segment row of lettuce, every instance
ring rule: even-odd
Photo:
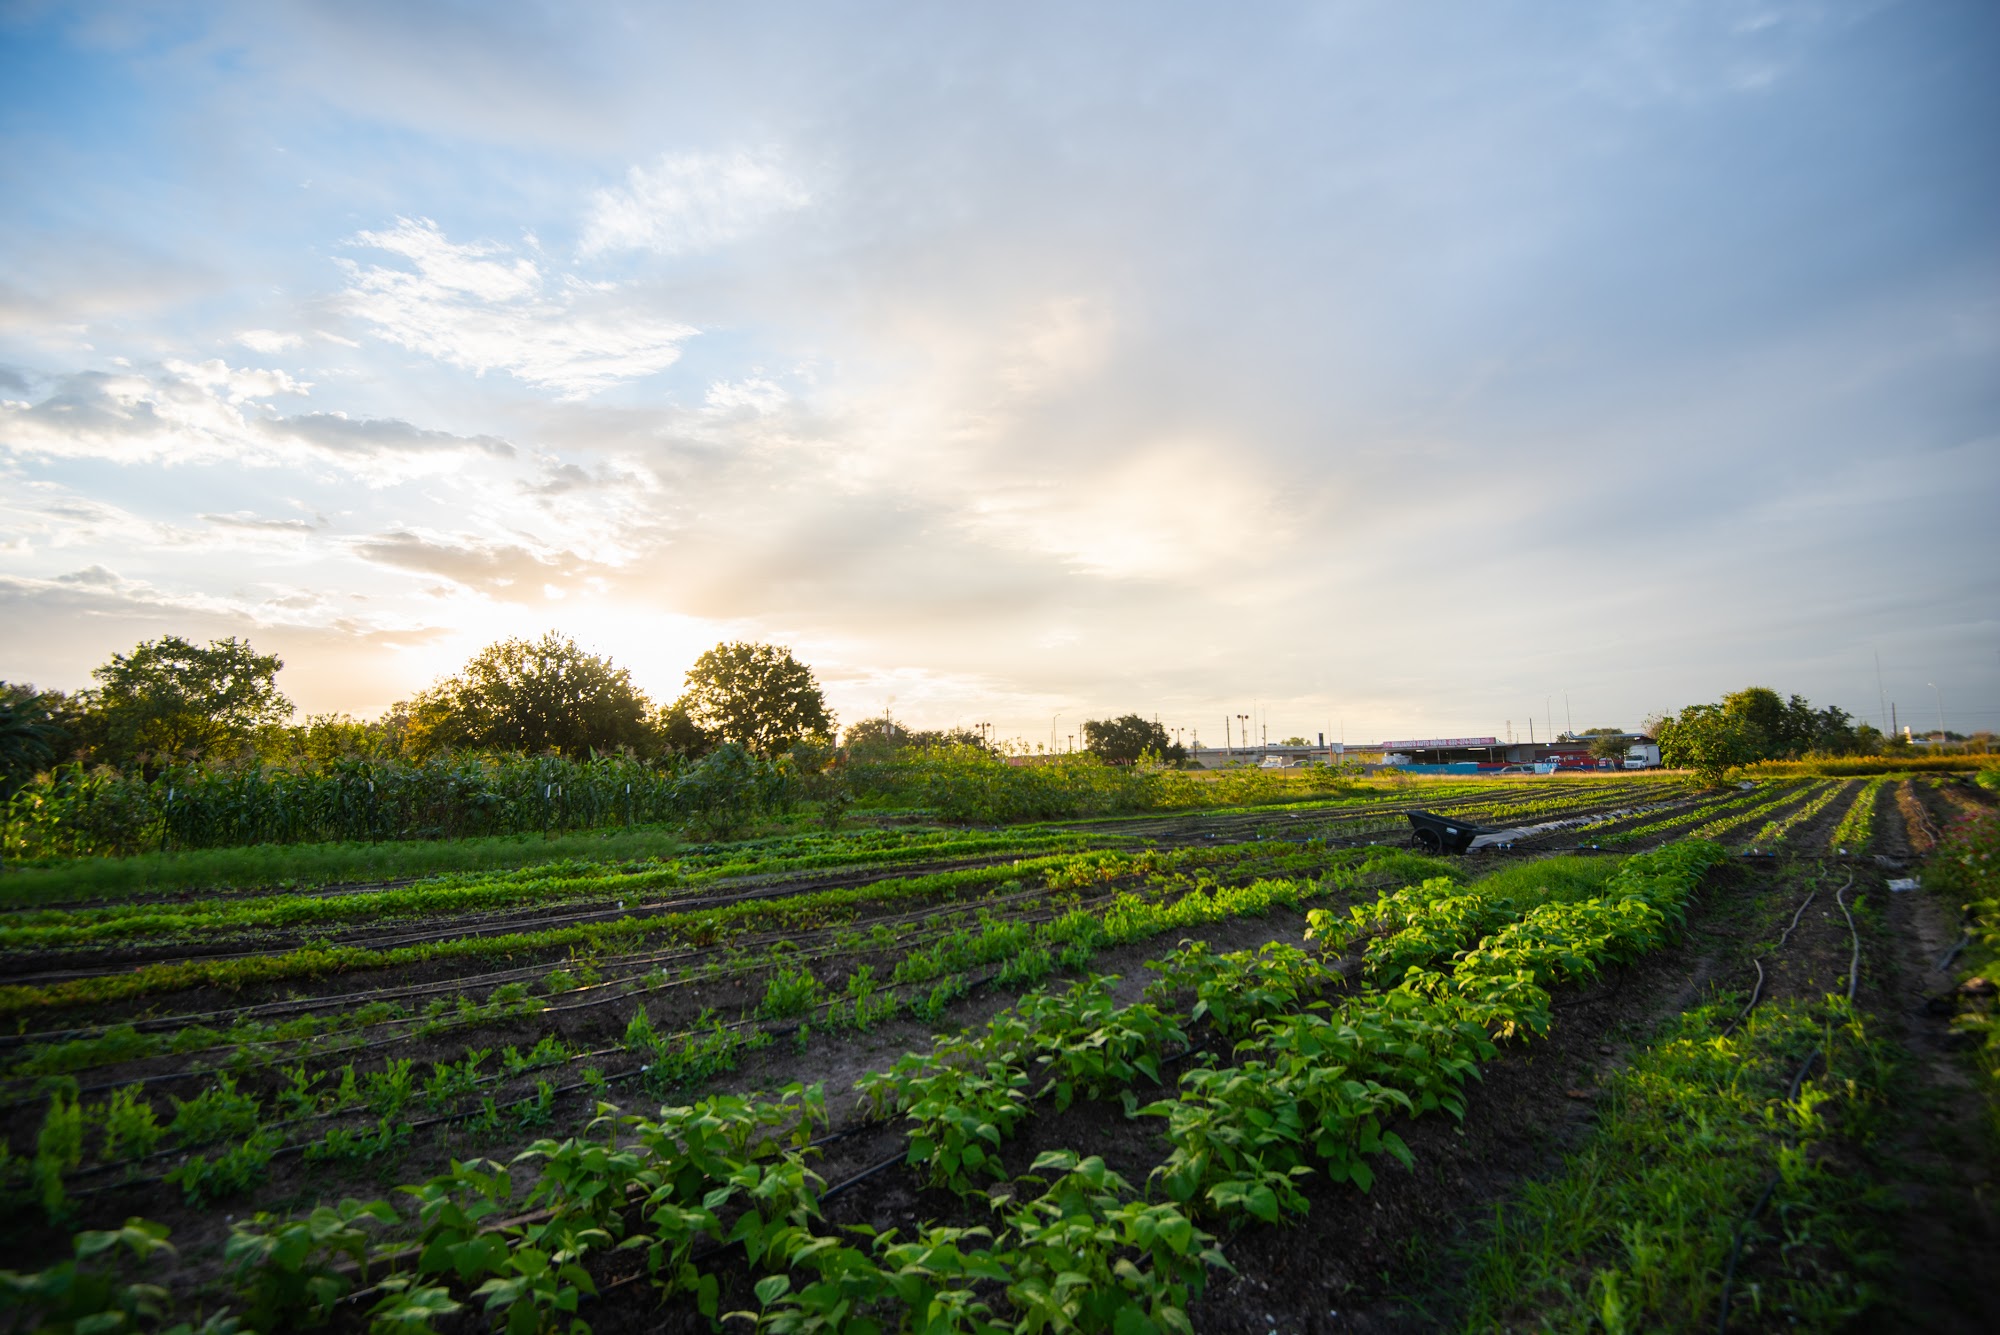
[[[473,1161],[414,1189],[414,1220],[381,1202],[324,1207],[302,1218],[239,1221],[229,1247],[238,1316],[195,1318],[268,1329],[363,1305],[375,1329],[409,1331],[470,1306],[513,1333],[576,1327],[582,1302],[606,1283],[643,1283],[719,1317],[726,1297],[769,1330],[1182,1330],[1213,1269],[1228,1264],[1212,1231],[1304,1210],[1300,1180],[1315,1173],[1367,1189],[1382,1158],[1410,1159],[1391,1122],[1436,1111],[1462,1116],[1464,1084],[1501,1041],[1534,1039],[1551,1025],[1551,989],[1659,946],[1673,930],[1701,873],[1725,856],[1716,845],[1690,842],[1631,858],[1611,876],[1559,893],[1517,874],[1470,885],[1436,877],[1344,912],[1311,910],[1312,952],[1277,945],[1227,956],[1189,945],[1161,959],[1145,1001],[1118,1005],[1109,978],[1033,995],[973,1033],[905,1057],[859,1085],[876,1112],[905,1122],[905,1163],[930,1184],[993,1202],[993,1227],[923,1226],[906,1235],[827,1227],[811,1144],[825,1117],[817,1092],[793,1088],[777,1099],[721,1096],[645,1119],[606,1108],[579,1137],[537,1143],[508,1167]],[[1016,1149],[1016,1132],[1036,1108],[1110,1098],[1165,1124],[1169,1155],[1143,1186],[1125,1181],[1096,1158],[1061,1149]],[[75,1261],[7,1282],[49,1322],[75,1322],[75,1294],[128,1311],[137,1277],[109,1262],[121,1248],[137,1262],[165,1245],[158,1228],[135,1221],[121,1231],[81,1235]],[[1167,1063],[1192,1056],[1176,1095],[1139,1107],[1136,1091],[1168,1079]],[[742,1249],[751,1287],[724,1292],[716,1249]],[[1341,982],[1335,963],[1358,949],[1359,991],[1316,1005]]]

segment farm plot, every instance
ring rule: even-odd
[[[168,922],[93,908],[23,920],[10,962],[61,961],[0,994],[18,1030],[4,1044],[11,1254],[54,1265],[65,1228],[157,1220],[180,1251],[168,1259],[145,1229],[103,1242],[84,1270],[164,1280],[185,1312],[226,1303],[256,1327],[328,1319],[339,1329],[700,1329],[733,1310],[776,1329],[938,1328],[1307,1329],[1344,1304],[1390,1313],[1428,1239],[1446,1239],[1584,1132],[1571,1084],[1597,1041],[1633,1038],[1703,1002],[1792,909],[1811,868],[1723,869],[1719,844],[1684,840],[1638,856],[1479,863],[1298,837],[1296,811],[1277,810],[1238,842],[1039,850],[1025,831],[1019,857],[942,868],[878,865],[636,885],[620,907],[602,870],[503,893],[472,877],[438,887],[478,893],[383,924],[357,911],[246,897]],[[1835,803],[1804,787],[1742,822],[1827,823]],[[80,958],[106,941],[156,957],[109,967]],[[1452,1191],[1468,1148],[1485,1159],[1479,1192]],[[1615,792],[1528,795],[1507,800],[1630,801]],[[235,949],[199,957],[186,947],[209,933]],[[349,932],[345,942],[300,942],[312,930]]]

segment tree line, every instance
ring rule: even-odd
[[[33,775],[73,763],[155,776],[174,766],[242,762],[318,771],[342,760],[419,763],[462,753],[559,757],[574,762],[616,755],[642,761],[699,758],[730,744],[766,761],[799,749],[823,754],[834,747],[837,722],[812,669],[781,645],[724,641],[702,654],[687,672],[681,695],[658,705],[633,683],[629,670],[553,631],[536,639],[508,638],[484,648],[455,673],[370,721],[333,713],[291,722],[295,707],[276,684],[284,661],[234,637],[198,644],[174,635],[143,642],[93,670],[91,687],[71,692],[0,682],[0,795],[16,790]],[[972,729],[912,729],[884,717],[859,720],[839,738],[849,758],[880,761],[905,752],[962,747],[996,750],[990,738]],[[1086,750],[1109,763],[1179,762],[1186,756],[1164,727],[1135,713],[1082,724]]]
[[[1662,763],[1668,767],[1690,769],[1714,781],[1732,767],[1769,760],[1876,755],[1885,751],[1885,737],[1874,725],[1859,721],[1835,705],[1817,709],[1798,693],[1785,698],[1769,687],[1753,686],[1724,696],[1720,702],[1693,705],[1649,721],[1646,730],[1660,745]]]
[[[72,762],[151,774],[193,762],[258,762],[314,767],[351,759],[418,762],[462,752],[558,756],[576,762],[595,756],[699,757],[729,743],[767,760],[808,741],[831,745],[836,720],[812,671],[783,646],[726,641],[705,652],[688,671],[682,695],[666,705],[655,704],[632,681],[628,670],[552,631],[537,639],[505,639],[478,652],[461,670],[370,721],[332,713],[290,723],[294,708],[275,683],[284,662],[235,637],[199,645],[174,635],[144,642],[93,670],[93,686],[73,693],[0,682],[0,775],[11,790],[36,773]]]

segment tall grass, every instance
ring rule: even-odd
[[[1864,777],[1880,775],[1936,772],[1973,773],[1988,769],[2000,769],[2000,755],[1954,755],[1899,757],[1884,756],[1811,758],[1793,761],[1765,761],[1742,767],[1739,772],[1748,777],[1810,776],[1819,777]]]

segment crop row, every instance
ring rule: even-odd
[[[1788,795],[1807,781],[1795,780],[1762,785],[1752,790],[1721,795],[1667,817],[1608,835],[1600,841],[1611,847],[1683,833],[1691,827],[1701,828],[1714,820],[1726,818],[1750,807],[1759,807],[1772,801],[1773,793]]]
[[[1159,851],[1063,854],[782,895],[761,894],[642,917],[633,914],[542,929],[434,939],[387,949],[315,944],[275,954],[233,958],[198,958],[151,964],[121,972],[36,985],[0,986],[0,1013],[24,1014],[119,1001],[196,987],[240,988],[254,983],[293,982],[429,962],[511,958],[528,951],[575,950],[598,955],[628,954],[644,948],[718,949],[757,933],[788,934],[838,928],[893,907],[978,899],[1037,879],[1047,891],[1083,890],[1125,878],[1145,879],[1253,863],[1271,875],[1323,866],[1327,852],[1315,846],[1268,842]],[[298,1009],[299,1002],[281,1002],[270,1009]],[[344,997],[343,1005],[377,997],[366,998]]]
[[[1807,802],[1784,816],[1768,821],[1750,841],[1758,847],[1772,847],[1782,844],[1793,830],[1816,818],[1835,801],[1844,795],[1851,795],[1860,784],[1856,781],[1835,781],[1824,782]]]
[[[687,892],[728,880],[850,868],[890,867],[912,861],[943,861],[1001,856],[1046,856],[1091,846],[1081,836],[1051,832],[1034,836],[975,834],[830,848],[685,856],[671,860],[606,866],[581,863],[546,865],[514,873],[433,876],[404,886],[322,895],[298,892],[218,900],[116,904],[74,909],[19,910],[0,919],[0,948],[33,949],[175,933],[323,927],[341,924],[447,917],[495,909],[602,903],[671,891]]]
[[[814,1095],[795,1089],[776,1102],[720,1098],[650,1119],[602,1117],[578,1139],[540,1142],[517,1160],[542,1164],[526,1198],[531,1214],[494,1226],[512,1207],[515,1191],[498,1165],[462,1165],[420,1188],[417,1235],[380,1258],[395,1269],[369,1291],[376,1328],[414,1330],[472,1300],[513,1331],[567,1322],[596,1282],[584,1262],[619,1247],[640,1252],[653,1285],[716,1312],[716,1280],[695,1263],[704,1239],[743,1248],[754,1271],[762,1325],[791,1330],[875,1309],[902,1328],[956,1312],[955,1328],[987,1328],[997,1298],[1027,1331],[1058,1319],[1079,1329],[1186,1328],[1185,1305],[1221,1257],[1190,1213],[1268,1215],[1283,1203],[1263,1154],[1284,1155],[1266,1143],[1220,1169],[1183,1113],[1172,1159],[1155,1176],[1177,1200],[1144,1201],[1098,1161],[1055,1150],[1037,1157],[1028,1180],[1042,1188],[1004,1199],[1001,1231],[925,1228],[907,1245],[886,1234],[858,1247],[816,1230],[820,1182],[803,1157],[820,1108]],[[1365,1184],[1362,1155],[1396,1148],[1379,1133],[1380,1109],[1356,1108],[1349,1084],[1368,1094],[1391,1085],[1324,1078],[1328,1054],[1388,1075],[1407,1068],[1448,1093],[1465,1075],[1449,1044],[1490,1053],[1489,1035],[1547,1027],[1545,985],[1656,941],[1715,849],[1695,846],[1633,860],[1607,899],[1542,905],[1462,958],[1449,976],[1415,969],[1387,993],[1348,1002],[1333,1020],[1304,1014],[1260,1021],[1250,1046],[1293,1074],[1277,1084],[1316,1116],[1310,1151]],[[1002,1131],[978,1104],[1018,1106],[1029,1050],[1055,1098],[1100,1096],[1144,1074],[1182,1033],[1157,1007],[1109,1008],[1100,983],[1032,999],[1002,1026],[929,1062],[901,1063],[867,1087],[912,1117],[911,1160],[947,1177],[982,1173]],[[350,1203],[289,1222],[260,1216],[236,1226],[230,1252],[251,1318],[312,1319],[349,1293],[372,1226],[395,1220],[388,1208]],[[1197,1004],[1251,998],[1219,1025],[1255,1018],[1259,996],[1281,1008],[1297,999],[1276,994],[1305,967],[1267,952]],[[1157,1112],[1173,1121],[1175,1108],[1215,1109],[1214,1080],[1259,1099],[1274,1084],[1242,1072],[1184,1076],[1194,1093]],[[157,1231],[139,1240],[85,1236],[69,1274],[118,1245],[156,1251]],[[1399,1007],[1435,1041],[1412,1044],[1394,1022]],[[1355,1021],[1383,1025],[1378,1043],[1359,1040]],[[42,1288],[54,1302],[81,1286],[49,1280]],[[1244,1106],[1240,1126],[1266,1128],[1258,1106]],[[116,1290],[118,1280],[100,1273],[99,1290]]]
[[[1692,1010],[1608,1084],[1597,1133],[1552,1179],[1529,1184],[1495,1212],[1485,1238],[1467,1264],[1466,1328],[1483,1329],[1716,1329],[1733,1248],[1762,1263],[1736,1285],[1740,1308],[1757,1311],[1763,1324],[1806,1330],[1844,1329],[1871,1299],[1847,1260],[1880,1240],[1867,1237],[1867,1184],[1846,1169],[1832,1142],[1881,1098],[1889,1059],[1852,1005],[1837,996],[1766,1005],[1732,1033],[1733,1003]],[[1760,1179],[1776,1176],[1770,1228],[1738,1237]],[[1787,1088],[1794,1067],[1817,1048],[1825,1064],[1823,1077]]]
[[[408,1060],[386,1059],[380,1069],[358,1074],[353,1064],[314,1076],[303,1063],[283,1068],[289,1084],[276,1092],[274,1103],[289,1115],[287,1123],[268,1123],[255,1096],[237,1090],[231,1075],[192,1101],[175,1098],[171,1120],[162,1124],[139,1084],[119,1086],[81,1116],[103,1133],[95,1170],[123,1166],[121,1150],[157,1158],[170,1130],[174,1149],[196,1149],[230,1134],[267,1152],[315,1152],[314,1143],[273,1140],[268,1133],[344,1115],[394,1119],[417,1100],[438,1111],[456,1103],[498,1125],[494,1094],[532,1069],[622,1057],[628,1068],[642,1062],[649,1087],[661,1094],[690,1074],[733,1068],[735,1053],[770,1040],[755,1022],[797,1020],[804,1030],[868,1029],[903,1011],[933,1021],[978,971],[998,966],[995,982],[1016,988],[1036,984],[1058,968],[1083,968],[1102,950],[1240,916],[1261,916],[1280,905],[1294,908],[1374,878],[1385,863],[1368,860],[1315,881],[1265,879],[1234,887],[1203,883],[1172,900],[1154,900],[1124,890],[1102,904],[1071,909],[1044,923],[995,918],[906,952],[881,984],[867,965],[849,974],[843,990],[833,993],[796,958],[774,972],[753,1015],[731,1025],[705,1018],[685,1033],[657,1034],[642,1007],[614,1047],[576,1053],[549,1039],[528,1055],[509,1049],[491,1075],[479,1072],[491,1051],[471,1052],[458,1062],[434,1061],[429,1077],[419,1077]],[[357,1129],[336,1127],[319,1138],[319,1152],[351,1142]],[[74,1103],[58,1092],[51,1104],[49,1119],[73,1116]],[[578,1075],[580,1085],[602,1089],[602,1072]],[[202,1162],[184,1171],[210,1191]],[[532,1018],[536,1009],[515,1007],[508,1012]],[[1423,862],[1395,854],[1388,864]],[[227,1119],[217,1122],[210,1109],[228,1109]],[[895,989],[915,989],[906,1000]]]
[[[1809,780],[1800,785],[1781,786],[1775,794],[1761,794],[1765,799],[1746,808],[1717,815],[1697,828],[1691,837],[1699,838],[1716,838],[1747,826],[1799,800],[1801,794],[1811,794],[1828,787],[1838,788],[1838,781],[1822,780]]]
[[[1857,853],[1865,853],[1872,841],[1875,818],[1881,786],[1891,781],[1891,777],[1884,775],[1867,779],[1856,799],[1846,812],[1831,836],[1830,845],[1842,854],[1851,850]]]

